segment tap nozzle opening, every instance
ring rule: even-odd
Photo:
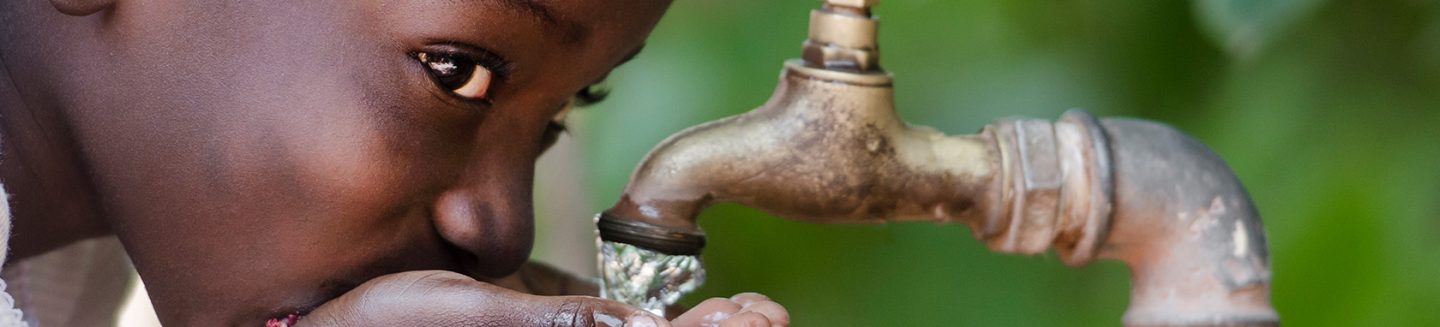
[[[699,255],[705,244],[705,236],[697,230],[683,230],[645,223],[630,219],[618,218],[607,211],[600,214],[596,219],[596,223],[601,239],[605,241],[622,243],[634,245],[654,251],[671,255]]]

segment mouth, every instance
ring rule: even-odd
[[[293,289],[300,293],[292,294],[288,300],[282,300],[279,305],[270,310],[261,317],[266,317],[265,327],[291,327],[311,312],[353,290],[362,283],[346,279],[336,279],[320,283],[318,287],[309,290]]]
[[[266,314],[265,327],[290,327],[318,308],[350,292],[369,280],[385,275],[408,271],[437,269],[455,272],[483,281],[491,282],[473,268],[478,260],[461,249],[441,243],[441,248],[445,255],[440,257],[449,259],[428,264],[392,266],[378,264],[369,268],[358,270],[373,272],[332,279],[321,283],[316,287],[292,297]]]
[[[455,272],[483,281],[482,274],[474,269],[479,260],[468,252],[444,241],[432,226],[423,226],[424,232],[414,230],[406,235],[424,234],[424,236],[405,239],[392,243],[383,254],[376,255],[358,264],[353,262],[322,264],[334,267],[347,267],[336,269],[306,269],[315,273],[309,281],[291,285],[281,294],[272,294],[277,301],[260,313],[266,327],[277,326],[293,326],[314,311],[351,292],[368,282],[382,276],[410,271],[427,270],[442,270]],[[430,216],[416,221],[434,221]],[[251,320],[254,325],[261,321]]]
[[[288,327],[296,325],[300,319],[301,315],[297,313],[289,314],[282,318],[272,318],[266,322],[265,327]]]
[[[265,327],[288,327],[296,325],[297,322],[306,315],[322,305],[338,297],[339,296],[326,296],[311,300],[302,300],[304,304],[296,305],[283,305],[279,308],[266,314],[265,317],[269,317],[264,324]]]

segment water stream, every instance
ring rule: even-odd
[[[663,316],[666,307],[676,302],[681,296],[694,290],[703,284],[705,274],[698,256],[670,255],[648,250],[628,244],[605,241],[597,239],[599,246],[599,272],[601,276],[601,297],[623,302]]]

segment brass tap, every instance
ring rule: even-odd
[[[972,135],[952,136],[899,120],[893,105],[892,76],[879,67],[876,19],[869,13],[876,0],[831,0],[811,14],[809,39],[803,44],[803,59],[786,61],[775,92],[767,103],[747,113],[692,127],[663,140],[639,165],[619,202],[599,216],[600,237],[671,254],[697,255],[704,246],[704,236],[694,221],[705,207],[718,202],[736,202],[788,219],[817,223],[877,223],[907,221],[966,224],[992,251],[1036,255],[1053,248],[1067,265],[1082,266],[1097,258],[1122,260],[1131,266],[1134,282],[1131,305],[1123,321],[1128,325],[1276,325],[1279,319],[1269,304],[1269,259],[1260,219],[1240,183],[1218,157],[1194,140],[1168,126],[1132,120],[1098,120],[1083,111],[1071,110],[1054,122],[1030,119],[1001,120]]]

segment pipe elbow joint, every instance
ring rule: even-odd
[[[1265,234],[1257,211],[1239,180],[1219,157],[1201,143],[1166,125],[1131,119],[1106,119],[1101,122],[1109,140],[1114,180],[1113,210],[1110,231],[1099,251],[1099,258],[1117,259],[1127,263],[1132,273],[1132,298],[1123,322],[1130,326],[1261,326],[1278,325],[1278,316],[1269,302],[1271,272]]]
[[[1002,207],[989,217],[995,232],[977,233],[993,251],[1037,255],[1053,247],[1063,262],[1078,267],[1096,259],[1113,259],[1127,263],[1132,273],[1132,297],[1124,321],[1127,326],[1262,326],[1278,324],[1278,317],[1269,302],[1270,273],[1268,248],[1259,215],[1243,186],[1224,162],[1204,145],[1167,125],[1132,119],[1096,119],[1081,111],[1069,111],[1056,123],[1035,119],[1007,120],[991,125],[1002,154]]]

